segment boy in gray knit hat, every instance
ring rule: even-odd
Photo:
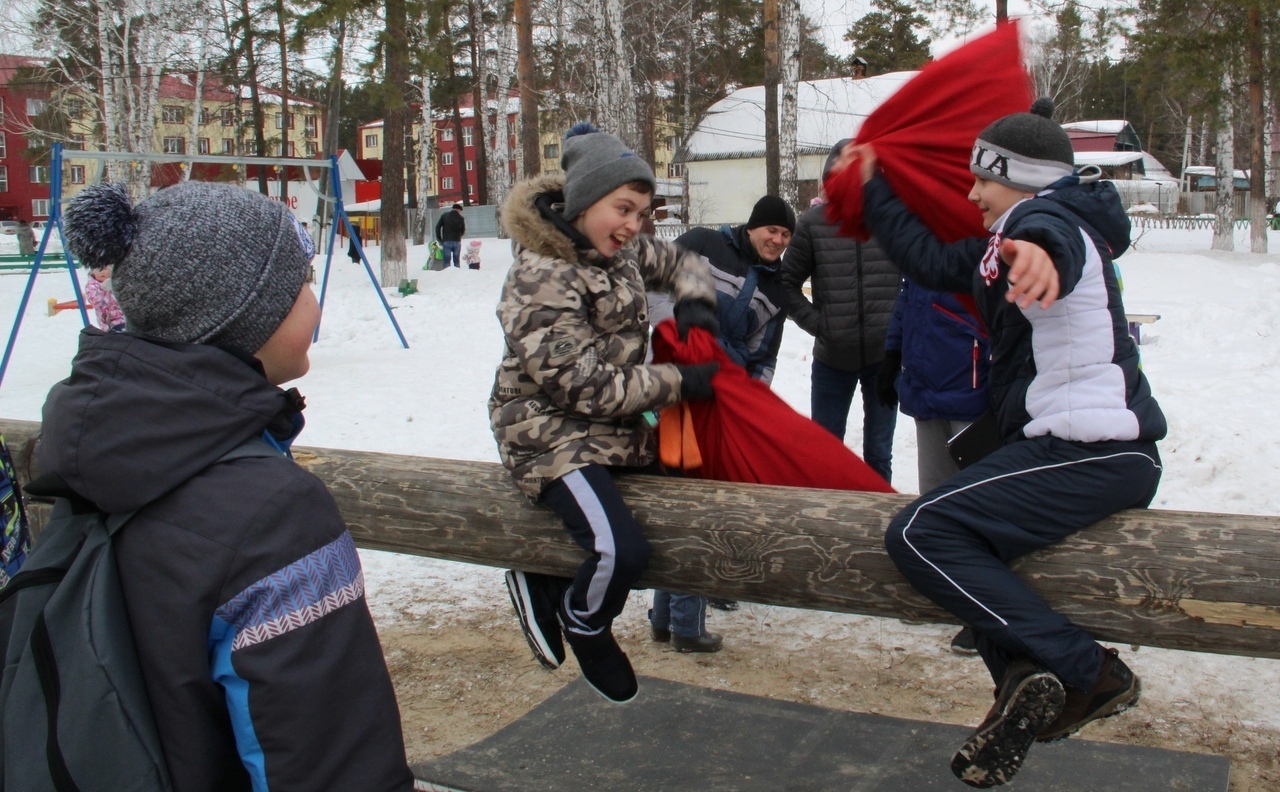
[[[65,217],[68,249],[94,270],[110,265],[128,329],[120,334],[85,328],[68,379],[54,386],[45,404],[38,464],[52,478],[43,493],[88,501],[104,513],[133,515],[112,539],[124,601],[168,774],[175,789],[412,789],[394,692],[365,599],[359,557],[334,500],[320,480],[293,462],[288,449],[302,428],[302,396],[277,386],[307,373],[309,345],[320,313],[305,276],[314,248],[284,205],[237,186],[189,182],[167,188],[134,206],[122,189],[107,184],[88,188],[70,203]]]
[[[968,197],[981,211],[991,235],[942,244],[895,195],[887,180],[877,174],[874,153],[868,146],[847,148],[841,167],[861,151],[865,223],[906,276],[930,290],[972,293],[989,333],[991,417],[973,426],[991,425],[990,443],[995,449],[927,493],[894,518],[886,535],[886,549],[902,573],[916,589],[974,629],[978,649],[996,685],[996,703],[952,760],[952,772],[971,787],[991,787],[1015,776],[1033,744],[1066,738],[1091,722],[1136,706],[1142,685],[1114,648],[1100,646],[1087,632],[1050,608],[1007,566],[1013,559],[1053,544],[1121,509],[1146,507],[1154,495],[1162,472],[1156,442],[1166,434],[1166,422],[1140,366],[1137,348],[1129,335],[1113,260],[1129,248],[1129,222],[1113,184],[1097,180],[1097,169],[1075,168],[1069,138],[1052,119],[1053,102],[1041,98],[1029,111],[1000,118],[983,130],[973,145],[969,167],[976,178]]]
[[[588,683],[607,700],[626,703],[638,693],[637,679],[627,657],[612,636],[612,625],[649,560],[649,545],[614,483],[614,476],[655,463],[656,439],[646,415],[682,400],[712,398],[711,378],[718,365],[646,364],[650,325],[646,290],[668,292],[676,299],[676,317],[685,334],[690,326],[716,328],[715,294],[709,270],[696,256],[639,232],[654,190],[654,176],[648,165],[616,138],[586,123],[572,128],[564,143],[563,175],[546,175],[516,184],[502,208],[502,223],[512,237],[515,255],[497,310],[506,344],[489,403],[491,426],[504,464],[524,494],[551,507],[588,556],[572,578],[511,570],[505,578],[524,633],[539,663],[556,669],[566,658],[564,643],[568,642]]]

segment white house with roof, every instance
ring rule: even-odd
[[[766,192],[765,149],[765,90],[762,85],[740,88],[711,106],[693,129],[677,161],[685,164],[690,196],[687,221],[693,223],[745,223],[755,202]],[[798,89],[797,164],[802,206],[796,208],[799,214],[818,191],[821,171],[832,146],[841,139],[854,137],[867,115],[914,76],[917,72],[897,72],[859,79],[839,78],[801,82]]]

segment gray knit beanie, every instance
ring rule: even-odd
[[[972,151],[970,169],[975,176],[1000,183],[1018,190],[1036,193],[1074,172],[1074,152],[1067,134],[1060,125],[1053,121],[1054,103],[1047,97],[1041,97],[1032,104],[1030,112],[1010,114],[990,124],[979,134]]]
[[[314,245],[284,205],[238,186],[189,181],[162,190],[133,207],[123,187],[104,183],[84,190],[67,206],[65,227],[68,248],[91,269],[114,266],[112,281],[128,330],[171,341],[224,345],[255,354],[288,316],[305,281]]]
[[[601,131],[592,124],[584,122],[575,125],[566,133],[560,165],[565,173],[565,200],[564,219],[571,221],[593,204],[619,187],[634,181],[646,182],[652,191],[656,190],[656,181],[652,170],[648,164],[625,146],[619,138]]]

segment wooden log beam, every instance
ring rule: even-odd
[[[635,475],[621,478],[620,486],[655,550],[643,585],[785,606],[948,622],[951,618],[912,590],[883,551],[882,537],[889,520],[913,497],[735,484]],[[1017,561],[1014,568],[1048,603],[1099,638],[1116,642],[1280,659],[1280,517],[1133,509],[1114,516],[1055,546]],[[330,487],[359,546],[493,566],[570,575],[584,557],[549,509],[528,504],[498,464],[314,448],[298,448],[295,457]],[[0,428],[20,462],[26,464],[39,424],[0,420]]]

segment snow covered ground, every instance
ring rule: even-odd
[[[1170,435],[1160,446],[1166,467],[1154,508],[1280,515],[1280,420],[1272,409],[1280,389],[1280,254],[1210,253],[1210,231],[1161,230],[1144,232],[1121,261],[1129,312],[1161,314],[1160,321],[1143,327],[1143,365],[1169,421]],[[302,444],[497,462],[485,406],[503,343],[493,311],[511,255],[506,241],[485,239],[482,270],[421,271],[426,247],[411,248],[411,277],[418,277],[419,293],[405,298],[393,292],[387,296],[411,346],[403,350],[364,270],[340,255],[334,259],[319,344],[312,350],[312,372],[298,384],[309,403]],[[1145,649],[1140,653],[1148,697],[1229,714],[1243,728],[1280,731],[1280,662]],[[499,570],[385,553],[363,552],[371,607],[383,626],[411,617],[440,623],[469,608],[490,607],[503,597]],[[65,269],[39,275],[0,394],[0,416],[37,421],[48,388],[67,374],[80,324],[76,311],[46,317],[47,298],[72,299]],[[773,608],[770,627],[799,648],[816,641],[842,641],[875,619]],[[773,388],[796,409],[807,414],[811,339],[794,325],[788,327]],[[895,441],[895,486],[902,492],[915,492],[914,430],[904,417]],[[28,278],[22,274],[0,274],[0,316],[7,331]],[[936,651],[941,629],[894,636],[907,651]],[[849,446],[861,450],[860,421],[851,420]],[[0,253],[17,252],[14,237],[0,237]],[[1236,248],[1248,250],[1247,231],[1240,231]],[[1270,248],[1280,252],[1280,232],[1271,232]]]

